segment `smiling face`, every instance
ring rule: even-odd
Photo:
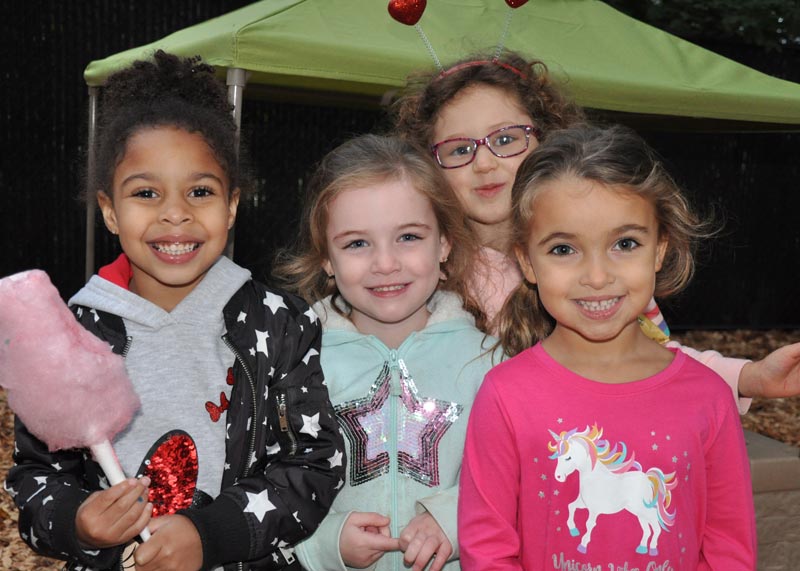
[[[446,178],[458,196],[484,245],[505,239],[510,228],[511,190],[517,170],[524,159],[538,144],[536,136],[531,134],[527,151],[516,156],[504,158],[495,157],[485,145],[479,147],[473,162],[463,167],[443,170]],[[432,144],[449,139],[463,137],[481,139],[496,129],[513,125],[535,125],[534,120],[525,113],[514,95],[501,88],[485,85],[476,85],[466,89],[442,107],[435,123]]]
[[[328,257],[322,268],[335,279],[338,291],[351,308],[350,318],[361,333],[374,335],[391,347],[397,347],[411,332],[425,328],[429,314],[425,304],[437,288],[440,277],[440,264],[448,255],[450,247],[446,238],[440,234],[439,227],[429,200],[405,179],[384,181],[367,186],[342,191],[328,204],[328,221],[326,234]]]
[[[106,225],[111,232],[119,235],[121,247],[130,260],[133,276],[129,286],[131,291],[169,311],[194,289],[221,254],[226,244],[228,232],[235,219],[239,193],[229,188],[228,177],[201,135],[173,127],[144,128],[129,138],[124,155],[114,171],[112,197],[100,192],[98,200]]]
[[[609,343],[640,333],[637,317],[644,311],[654,292],[656,272],[660,269],[668,242],[659,238],[659,227],[654,208],[648,201],[620,187],[611,187],[572,176],[565,176],[542,184],[533,201],[533,217],[525,251],[516,252],[526,280],[536,284],[542,304],[557,323],[549,339],[555,341],[565,340],[574,346],[576,342]]]

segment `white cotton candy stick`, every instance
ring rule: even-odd
[[[91,445],[90,449],[94,458],[102,468],[107,478],[110,485],[115,485],[124,481],[126,477],[119,462],[115,452],[111,444],[108,440],[104,440],[103,442]],[[139,534],[142,541],[147,541],[151,534],[146,526]]]
[[[103,457],[101,465],[112,486],[125,478],[109,442],[129,424],[140,403],[125,370],[123,358],[113,353],[109,346],[81,326],[64,303],[44,271],[32,270],[0,279],[0,385],[7,391],[8,403],[30,432],[46,444],[50,451],[72,448],[91,448],[96,458]]]

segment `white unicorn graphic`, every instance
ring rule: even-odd
[[[587,509],[589,513],[585,532],[577,549],[581,553],[586,553],[597,518],[601,514],[611,514],[626,510],[637,517],[642,531],[642,537],[635,551],[640,554],[658,555],[658,540],[662,529],[666,530],[674,524],[675,514],[667,511],[672,499],[672,491],[677,485],[674,472],[666,475],[657,467],[643,472],[633,453],[626,461],[627,449],[622,442],[610,449],[609,443],[601,438],[603,431],[595,425],[580,432],[575,429],[557,434],[549,430],[556,443],[548,443],[549,450],[553,453],[549,459],[558,459],[554,476],[558,482],[564,482],[569,474],[577,470],[579,474],[579,496],[570,504],[567,522],[571,536],[580,535],[574,521],[575,509]]]

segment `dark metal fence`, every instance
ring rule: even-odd
[[[65,298],[82,285],[84,266],[84,206],[78,202],[85,151],[87,95],[81,72],[90,61],[147,42],[249,3],[241,0],[167,0],[159,1],[85,0],[64,2],[41,0],[12,0],[0,6],[3,28],[0,97],[0,276],[35,267],[46,270]],[[650,130],[643,133],[669,163],[672,173],[701,207],[713,206],[726,221],[725,232],[704,250],[698,275],[688,292],[664,307],[672,328],[767,327],[800,328],[800,297],[795,295],[800,257],[800,192],[800,134],[709,134]],[[381,111],[247,100],[244,108],[243,125],[257,174],[258,191],[241,206],[236,232],[235,259],[263,280],[269,280],[270,262],[276,250],[296,235],[302,185],[318,159],[341,140],[385,124]],[[767,54],[734,46],[709,47],[774,75],[800,82],[800,53],[795,51]],[[111,260],[117,245],[99,228],[96,258],[98,265]]]

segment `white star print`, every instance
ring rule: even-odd
[[[541,491],[538,493],[538,497],[542,499],[546,496],[545,495],[543,491]]]
[[[288,309],[284,302],[283,298],[277,295],[270,292],[267,292],[263,302],[265,306],[269,307],[273,315],[281,308]]]
[[[315,323],[316,322],[318,318],[316,314],[313,310],[313,309],[309,307],[309,309],[303,315],[307,316],[311,323]]]
[[[42,505],[44,505],[53,500],[54,499],[52,495],[49,495],[42,500]]]
[[[247,313],[243,312],[240,312],[237,318],[237,322],[239,322],[246,323]]]
[[[51,465],[55,470],[60,472],[62,469],[60,465],[60,463],[56,463]]]
[[[299,511],[294,511],[292,515],[298,523],[300,523],[300,519],[298,513],[299,515]]]
[[[265,514],[269,511],[275,510],[277,508],[269,501],[267,490],[264,490],[258,494],[253,494],[249,492],[245,492],[248,498],[248,504],[244,510],[245,513],[253,513],[260,523],[262,522]]]
[[[342,462],[343,456],[342,452],[336,450],[333,456],[328,459],[331,468],[338,466],[342,466]]]
[[[321,429],[319,422],[319,413],[317,413],[312,416],[301,415],[303,422],[303,426],[299,432],[308,434],[317,439],[318,433]]]
[[[678,460],[677,456],[673,456],[672,458],[672,462],[677,464]]]
[[[304,451],[305,454],[308,454],[312,452],[314,450],[311,448],[305,448]]]
[[[654,443],[651,448],[652,448],[653,451],[657,451],[659,447],[657,446],[659,445]]]
[[[229,463],[225,463],[224,466],[224,470],[230,470],[231,467]]]
[[[280,446],[277,442],[273,445],[269,445],[266,447],[266,451],[268,455],[272,455],[276,454],[280,451],[281,447]]]
[[[651,431],[651,436],[655,436],[656,434],[656,432],[655,431]]]
[[[269,357],[267,343],[266,341],[269,337],[269,331],[264,331],[254,330],[257,338],[256,351],[264,354],[265,357]]]
[[[563,418],[558,418],[557,421],[558,424],[562,424],[563,422]]]
[[[304,386],[301,387],[301,392],[306,393],[308,392],[308,388]]]
[[[249,352],[251,356],[255,356],[256,353],[255,348],[250,347]]]
[[[275,373],[275,369],[274,367],[270,367],[270,369],[268,373],[268,375],[270,378],[273,377],[274,373]]]
[[[79,307],[77,310],[77,315],[79,318],[82,317],[83,313],[83,309]]]
[[[312,492],[312,496],[311,497],[312,501],[316,501],[316,493],[314,492]]]
[[[547,479],[547,475],[545,474],[543,474],[540,476],[541,480],[546,481]]]
[[[319,355],[319,353],[316,349],[312,348],[313,349],[309,349],[309,350],[303,358],[302,361],[307,365],[309,364],[310,358],[314,356]]]
[[[91,309],[90,312],[93,316],[94,320],[94,322],[98,322],[99,321],[99,317],[95,309]]]
[[[344,481],[340,479],[335,488],[337,490],[341,489],[344,483]]]
[[[276,552],[274,552],[272,556],[273,559],[275,563],[277,563],[279,562],[279,558]]]
[[[38,538],[35,536],[33,528],[31,528],[30,535],[30,541],[31,545],[35,548],[37,547]]]
[[[557,496],[560,494],[559,490],[557,489],[555,490],[554,491],[554,495]]]
[[[671,440],[671,436],[670,435],[666,435],[666,440],[669,440],[667,441]]]
[[[42,476],[38,477],[34,477],[34,480],[40,485],[45,485],[47,482],[47,477],[45,476]]]
[[[252,457],[250,463],[251,466],[256,463],[257,459],[257,457],[255,452],[253,452]]]

